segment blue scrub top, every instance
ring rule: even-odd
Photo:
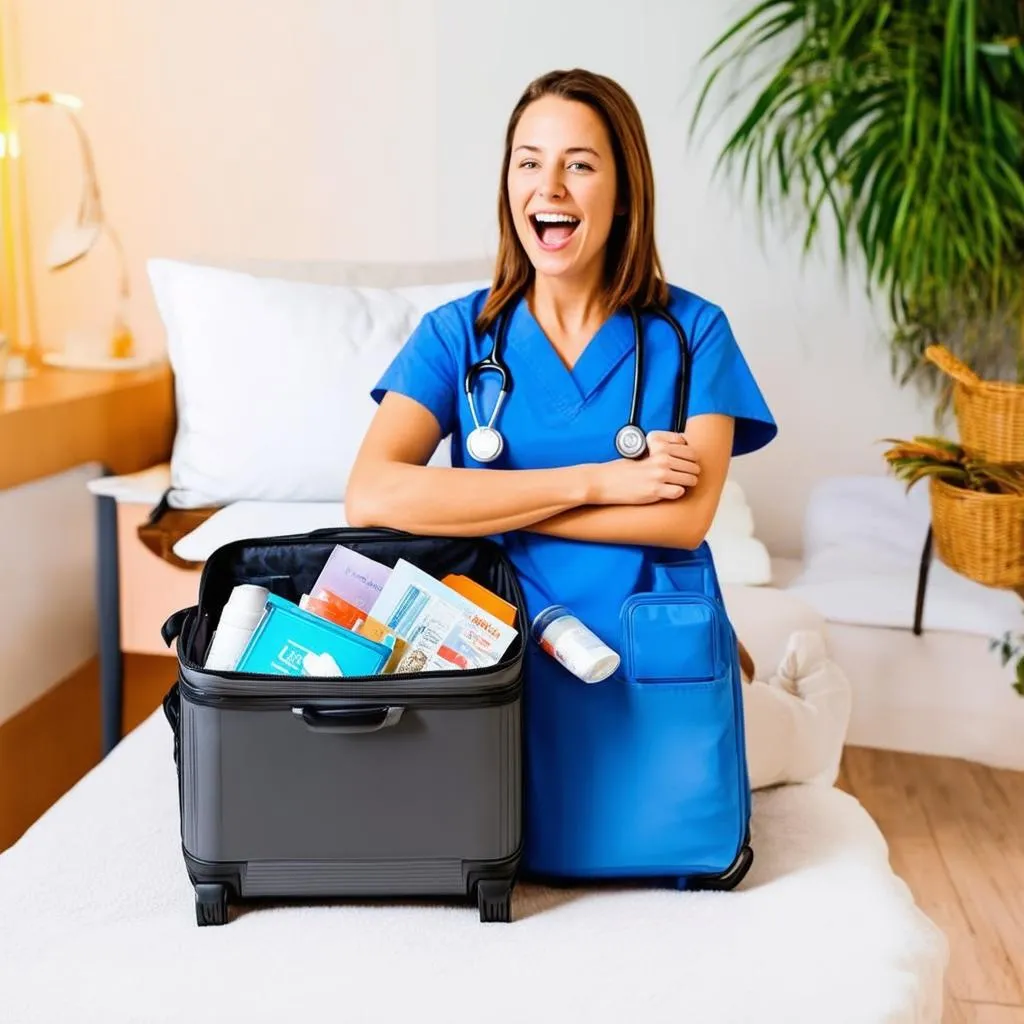
[[[491,464],[479,464],[466,453],[465,438],[475,426],[463,388],[467,369],[489,353],[493,336],[476,337],[473,324],[488,294],[482,289],[430,312],[422,321],[371,392],[378,403],[390,389],[418,401],[435,415],[444,436],[452,434],[452,464],[464,467],[507,469],[547,468],[617,459],[614,436],[629,417],[634,375],[632,318],[626,309],[610,317],[588,344],[571,370],[564,365],[522,298],[512,310],[503,356],[514,382],[495,423],[506,439],[503,454]],[[517,571],[531,618],[550,604],[565,604],[612,648],[624,654],[619,614],[626,597],[652,588],[653,566],[674,560],[673,551],[662,547],[595,543],[548,537],[517,530],[499,537]],[[596,705],[614,699],[610,684],[584,685],[528,640],[526,710],[528,743],[534,746],[528,783],[525,866],[554,871],[559,865],[531,862],[531,836],[542,842],[545,825],[534,814],[553,821],[579,802],[544,767],[567,763],[557,752],[566,720],[575,721],[575,744],[586,743],[585,731],[605,729],[608,718]],[[735,417],[734,456],[752,452],[768,444],[778,432],[776,424],[722,310],[694,293],[672,286],[668,308],[686,332],[691,350],[690,418],[711,412]],[[644,381],[639,420],[644,431],[672,429],[681,353],[676,333],[661,317],[643,316]],[[500,381],[496,373],[484,373],[475,389],[478,419],[489,421]],[[595,734],[591,770],[605,741]],[[588,702],[597,717],[588,718]]]
[[[489,353],[493,337],[477,338],[473,325],[488,293],[483,289],[449,303],[426,315],[371,393],[376,402],[392,389],[420,402],[436,416],[444,436],[452,435],[452,463],[456,466],[504,469],[550,468],[619,458],[613,438],[628,418],[633,386],[633,327],[628,310],[612,315],[589,342],[571,371],[565,366],[522,298],[514,308],[505,341],[504,359],[514,381],[495,424],[506,440],[503,454],[492,463],[479,464],[466,453],[465,439],[474,426],[463,385],[467,369]],[[564,603],[617,650],[617,613],[624,597],[648,587],[650,562],[666,559],[666,549],[582,542],[517,531],[500,537],[519,573],[532,616],[550,603]],[[733,455],[755,451],[773,440],[778,428],[722,310],[691,292],[671,287],[669,309],[686,332],[691,350],[690,418],[711,412],[736,417]],[[676,385],[681,356],[678,341],[670,325],[657,316],[643,317],[644,379],[639,420],[644,431],[672,429]],[[475,388],[478,419],[487,423],[494,407],[499,378],[494,372],[481,375]]]

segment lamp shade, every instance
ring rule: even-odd
[[[70,220],[58,226],[51,235],[46,253],[46,264],[51,271],[69,266],[86,255],[98,241],[102,230],[102,225],[98,223],[80,223],[76,220]]]

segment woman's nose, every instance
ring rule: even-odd
[[[565,195],[564,184],[561,178],[560,169],[553,169],[547,172],[542,182],[541,193],[545,198],[561,198]]]

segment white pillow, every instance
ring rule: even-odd
[[[723,584],[765,585],[772,582],[771,561],[766,547],[755,535],[753,515],[740,484],[731,478],[725,484],[716,513],[706,538],[711,551],[719,581]]]
[[[265,277],[237,271],[163,259],[151,259],[147,266],[157,306],[166,328],[169,358],[175,377],[178,426],[171,461],[172,504],[181,507],[219,505],[238,500],[342,501],[356,453],[375,409],[368,392],[427,311],[490,283],[483,281],[384,288],[331,285]],[[448,462],[448,444],[440,445],[433,462]]]

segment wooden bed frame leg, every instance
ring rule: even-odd
[[[99,633],[98,640],[101,698],[102,751],[104,757],[115,747],[122,737],[123,687],[123,658],[120,646],[120,619],[117,522],[117,503],[114,497],[98,496],[96,521],[97,559],[96,589]]]

